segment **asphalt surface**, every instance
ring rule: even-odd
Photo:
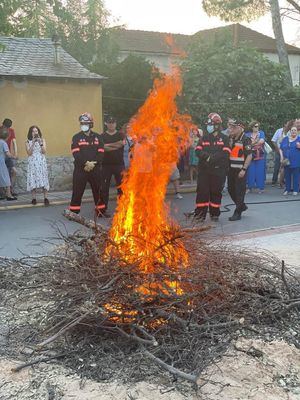
[[[76,223],[67,220],[61,215],[66,205],[55,206],[12,210],[0,212],[0,256],[17,258],[23,255],[39,255],[44,254],[61,241],[58,235],[72,233],[82,227]],[[230,207],[231,212],[222,212],[220,221],[206,234],[218,238],[227,237],[238,238],[238,234],[251,231],[255,231],[281,226],[300,224],[300,196],[282,196],[282,190],[268,186],[264,194],[248,194],[246,198],[249,209],[243,216],[242,220],[235,222],[228,221],[228,217],[232,214],[234,207]],[[191,225],[193,221],[187,220],[184,214],[194,209],[195,194],[187,192],[182,200],[176,199],[172,196],[168,196],[166,200],[170,205],[173,217],[183,226]],[[93,203],[84,203],[82,209],[82,215],[93,220]],[[229,195],[224,195],[222,204],[224,205],[232,203]],[[113,211],[116,202],[110,202],[110,210]],[[104,224],[109,224],[108,220],[100,220]],[[300,244],[300,233],[296,232],[298,236]],[[266,204],[250,204],[260,202]],[[207,223],[210,224],[209,217]]]

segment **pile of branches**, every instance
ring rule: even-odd
[[[19,302],[30,302],[34,298],[43,310],[31,328],[31,333],[25,340],[37,350],[52,348],[68,349],[73,362],[68,364],[78,369],[78,359],[82,360],[88,348],[101,371],[116,368],[111,374],[130,365],[132,374],[147,363],[157,365],[175,376],[196,383],[202,371],[226,351],[231,341],[242,335],[249,337],[263,337],[267,334],[281,339],[290,328],[299,329],[300,299],[300,282],[278,259],[268,253],[242,249],[218,243],[208,243],[202,233],[192,230],[174,231],[174,247],[180,235],[188,250],[190,258],[189,266],[171,266],[158,261],[152,273],[144,273],[139,267],[139,262],[129,266],[124,259],[111,258],[104,253],[108,238],[107,231],[97,229],[89,234],[78,231],[72,235],[63,237],[64,243],[55,254],[37,258],[27,257],[19,260],[1,259],[3,265],[0,289],[14,292]],[[292,336],[287,338],[300,348],[299,336]],[[89,368],[88,377],[97,378]],[[80,356],[76,358],[73,354],[74,348]]]

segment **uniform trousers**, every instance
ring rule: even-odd
[[[240,171],[242,171],[238,168],[231,168],[229,169],[228,178],[228,191],[232,199],[236,206],[235,213],[240,214],[244,211],[245,211],[246,207],[244,200],[246,191],[247,173],[241,178],[238,176]]]
[[[106,208],[107,208],[109,197],[109,190],[112,176],[115,176],[114,177],[116,184],[117,190],[119,197],[122,193],[122,191],[120,187],[122,182],[122,175],[125,169],[125,168],[124,164],[108,164],[102,166],[102,186],[103,200]]]
[[[91,187],[95,205],[97,209],[101,210],[105,207],[102,200],[100,183],[101,181],[101,170],[99,166],[95,166],[93,170],[89,172],[84,171],[83,167],[75,166],[73,174],[73,190],[71,202],[69,209],[73,212],[78,213],[80,212],[82,197],[84,193],[87,183],[89,183]]]
[[[218,176],[220,175],[213,174],[208,171],[203,170],[202,171],[200,167],[198,170],[197,185],[196,208],[195,213],[205,219],[208,209],[211,216],[219,216],[222,196],[222,192],[224,184],[224,175]]]

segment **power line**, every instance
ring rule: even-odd
[[[299,101],[300,103],[300,98],[289,98],[291,99],[279,100],[269,100],[247,101],[231,101],[209,102],[189,102],[184,104],[189,105],[197,105],[201,106],[208,105],[237,105],[242,106],[240,105],[255,104],[265,104],[278,103],[280,104],[287,103],[295,101]],[[119,96],[109,96],[103,95],[103,99],[121,100],[124,101],[145,102],[146,98],[142,99],[125,97]]]

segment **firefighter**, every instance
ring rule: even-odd
[[[72,139],[71,149],[74,159],[73,186],[72,199],[68,210],[78,214],[81,208],[81,202],[87,182],[90,182],[94,200],[96,213],[99,217],[106,216],[104,211],[105,207],[100,195],[101,167],[104,154],[104,144],[100,135],[92,131],[93,123],[93,119],[90,113],[83,113],[79,118],[80,128],[80,132],[74,135]]]
[[[198,168],[196,207],[194,214],[196,219],[200,221],[204,221],[208,210],[212,221],[218,221],[220,213],[223,186],[228,168],[230,150],[228,137],[221,133],[221,128],[222,120],[219,114],[215,113],[209,113],[206,125],[206,131],[200,139],[195,149],[196,155],[199,159]]]
[[[228,129],[230,140],[231,153],[230,154],[230,164],[228,176],[228,191],[232,199],[236,206],[234,213],[229,219],[229,221],[236,221],[241,219],[242,212],[246,211],[248,207],[246,205],[244,201],[246,190],[246,183],[247,171],[252,159],[252,150],[251,139],[244,134],[244,125],[242,121],[235,119],[230,119],[228,123]]]

